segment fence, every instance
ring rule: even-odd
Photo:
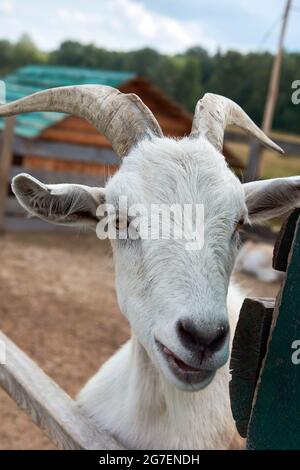
[[[288,272],[277,299],[247,299],[244,303],[234,337],[231,361],[232,377],[230,388],[232,411],[240,434],[247,439],[248,449],[296,449],[300,447],[300,419],[298,406],[300,389],[300,358],[296,362],[291,359],[296,340],[300,350],[300,328],[299,315],[300,293],[300,209],[296,209],[283,226],[275,247],[274,268]],[[0,366],[0,384],[22,409],[26,411],[37,425],[45,431],[51,440],[61,449],[122,449],[115,439],[106,432],[95,427],[81,412],[76,403],[12,342],[0,332],[1,357]]]
[[[75,402],[54,382],[21,350],[0,331],[0,343],[5,346],[5,364],[0,364],[0,385],[10,396],[32,419],[60,449],[71,450],[108,449],[115,450],[123,448],[106,432],[95,428],[91,422],[83,415]]]
[[[230,387],[232,410],[240,434],[247,439],[247,449],[287,450],[300,449],[300,421],[299,406],[300,384],[300,323],[299,319],[300,287],[300,209],[296,209],[283,225],[274,249],[273,268],[286,272],[286,278],[276,299],[246,299],[242,308],[233,343],[231,362],[232,376]]]

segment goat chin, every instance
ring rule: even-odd
[[[99,428],[104,428],[117,438],[122,445],[130,449],[235,449],[244,448],[244,442],[238,435],[231,413],[228,383],[230,379],[229,367],[228,363],[218,371],[212,383],[203,390],[196,392],[184,392],[169,384],[154,367],[147,354],[134,335],[130,340],[106,362],[84,387],[77,398],[79,406]],[[231,284],[228,293],[228,309],[232,331],[234,330],[244,297],[237,287]]]

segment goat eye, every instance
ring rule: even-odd
[[[236,230],[238,230],[242,227],[244,223],[244,219],[240,219],[236,225]]]
[[[127,229],[129,225],[129,222],[127,218],[119,218],[118,216],[115,220],[115,227],[117,231],[121,231]]]
[[[243,225],[244,223],[244,219],[240,219],[236,224],[235,227],[232,237],[234,237],[238,232]]]

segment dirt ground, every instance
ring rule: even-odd
[[[25,351],[71,396],[75,396],[85,382],[99,367],[129,336],[129,329],[117,306],[114,290],[114,280],[112,259],[109,245],[98,240],[94,235],[78,234],[72,232],[22,233],[0,234],[0,329],[10,337]],[[4,392],[0,389],[0,449],[53,449],[54,447],[48,439],[12,401]],[[265,285],[240,274],[238,279],[248,292],[260,296],[275,296],[279,286],[272,284]]]

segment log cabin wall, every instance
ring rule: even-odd
[[[110,143],[101,135],[89,123],[82,119],[57,113],[31,113],[17,116],[15,129],[16,141],[14,147],[14,162],[26,170],[45,170],[57,172],[70,172],[96,176],[100,176],[104,179],[115,172],[118,166],[118,161],[114,160]],[[72,67],[31,65],[19,69],[14,73],[4,78],[7,91],[7,100],[11,101],[50,87],[96,83],[113,86],[125,93],[136,93],[154,113],[165,135],[179,137],[189,134],[192,126],[192,116],[185,111],[182,107],[169,98],[146,78],[136,76],[129,72],[120,72]],[[237,158],[225,147],[225,154],[231,166],[238,168],[242,166]],[[4,129],[4,120],[0,118],[0,131]]]
[[[125,83],[118,87],[123,93],[136,93],[151,110],[160,124],[165,135],[176,137],[181,137],[190,133],[193,118],[178,105],[166,97],[159,89],[152,85],[150,81],[141,77],[137,77]],[[74,116],[70,116],[49,127],[40,134],[39,138],[48,141],[53,141],[88,146],[98,147],[112,149],[108,140],[96,130],[93,126],[83,119]],[[24,158],[24,164],[25,168],[44,169],[55,171],[68,171],[88,173],[95,175],[100,175],[106,178],[115,172],[118,166],[99,163],[92,163],[84,162],[84,154],[82,157],[83,162],[71,161],[67,162],[49,158],[40,158],[37,156],[26,155]]]
[[[11,152],[12,164],[7,181],[7,197],[5,214],[6,226],[13,228],[28,226],[41,227],[35,221],[21,223],[25,216],[24,211],[17,203],[11,192],[10,183],[12,177],[21,172],[28,172],[45,183],[75,183],[101,186],[118,169],[119,162],[108,140],[86,121],[77,117],[59,113],[42,112],[17,115]],[[178,104],[169,98],[157,87],[145,78],[136,76],[132,73],[57,66],[33,66],[19,68],[15,73],[4,78],[7,91],[7,101],[9,102],[51,87],[95,83],[112,86],[125,93],[136,93],[151,110],[156,117],[165,135],[179,138],[189,134],[192,126],[192,116]],[[224,154],[232,168],[243,168],[240,162],[224,145]],[[6,120],[0,118],[0,150],[3,146],[3,138]]]

